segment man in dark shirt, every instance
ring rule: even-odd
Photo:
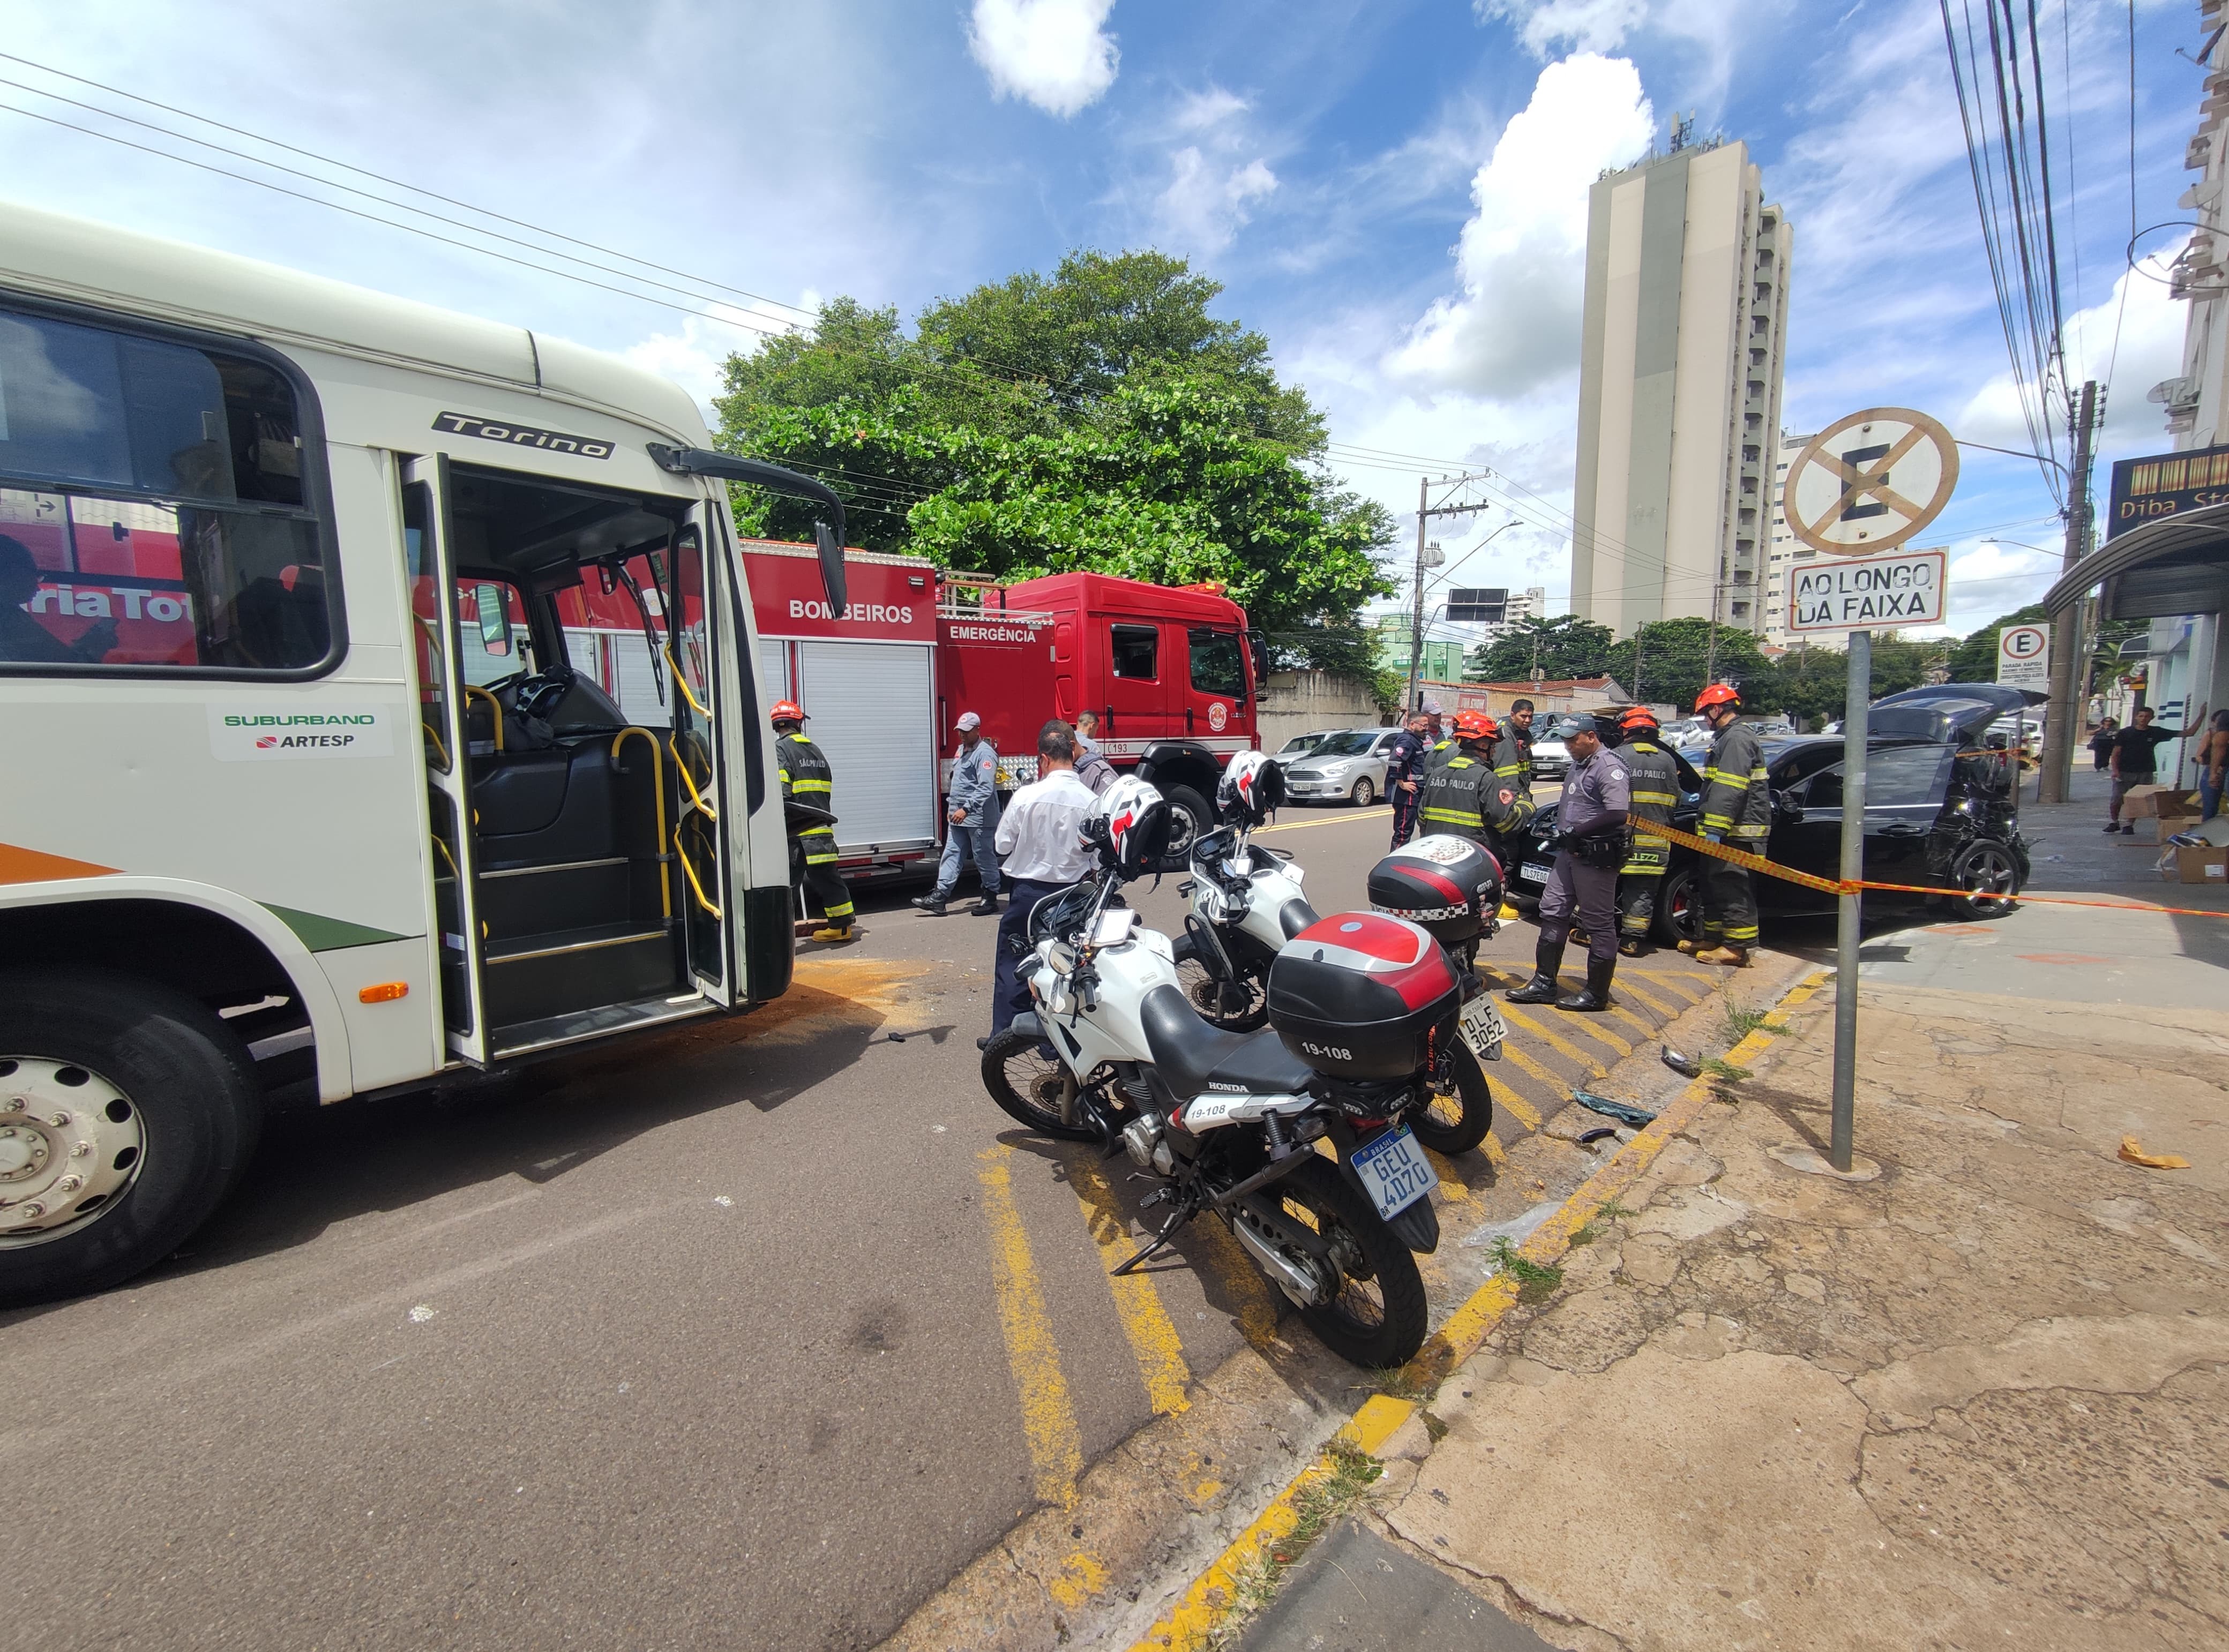
[[[2153,708],[2147,707],[2136,710],[2130,725],[2116,734],[2110,761],[2112,781],[2106,834],[2134,834],[2134,821],[2123,823],[2119,817],[2126,794],[2132,786],[2156,784],[2156,748],[2169,740],[2182,739],[2190,728],[2169,729],[2156,726]],[[2207,714],[2202,705],[2188,721],[2202,726]]]
[[[1419,802],[1426,746],[1423,737],[1429,726],[1428,718],[1420,711],[1410,715],[1404,730],[1389,742],[1386,791],[1392,807],[1392,848],[1402,847],[1414,832]]]

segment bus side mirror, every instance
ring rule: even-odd
[[[822,580],[832,618],[842,619],[847,608],[847,573],[841,540],[826,522],[815,521],[814,530]]]
[[[507,611],[506,592],[498,585],[484,582],[475,586],[474,598],[478,627],[485,652],[493,656],[508,656],[512,653],[512,631]]]

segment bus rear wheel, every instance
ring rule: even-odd
[[[104,971],[0,978],[0,1307],[14,1307],[103,1289],[130,1278],[169,1255],[210,1215],[252,1156],[262,1121],[260,1093],[247,1053],[215,1015],[196,1002],[165,987]]]

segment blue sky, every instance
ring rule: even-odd
[[[1568,586],[1568,542],[1555,528],[1570,502],[1585,187],[1602,167],[1631,161],[1683,110],[1702,131],[1744,139],[1795,227],[1786,411],[1799,432],[1866,405],[1913,405],[1975,440],[2021,445],[1934,0],[835,0],[799,4],[489,0],[473,9],[406,0],[299,4],[0,0],[0,50],[764,296],[736,305],[760,329],[838,291],[903,310],[1087,247],[1177,252],[1227,284],[1222,309],[1269,336],[1281,368],[1328,411],[1341,467],[1354,486],[1413,511],[1419,459],[1494,467],[1521,519],[1461,567],[1461,583]],[[0,108],[0,195],[336,276],[626,352],[708,394],[720,358],[756,335],[472,253]],[[2124,262],[2131,205],[2126,0],[2044,0],[2044,56],[2072,181],[2060,227],[2079,372],[2113,373],[2104,458],[2169,446],[2148,388],[2180,370],[2182,310]],[[2055,548],[2056,509],[2033,462],[1969,451],[1957,497],[1930,538],[1952,545],[1952,626],[1966,630],[2040,592],[2049,556],[1982,543],[1988,534]],[[2139,226],[2174,218],[2200,90],[2195,0],[2138,0],[2134,212]],[[2,60],[0,101],[323,195],[330,192],[55,101],[74,96],[318,172],[315,163]],[[1460,557],[1507,514],[1437,534]]]

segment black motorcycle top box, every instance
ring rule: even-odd
[[[1453,836],[1430,834],[1394,850],[1374,866],[1367,879],[1367,896],[1374,911],[1418,924],[1442,944],[1453,949],[1484,934],[1487,918],[1500,910],[1503,894],[1502,874],[1494,856],[1480,844]]]
[[[1420,925],[1376,912],[1344,912],[1320,919],[1287,943],[1272,963],[1266,996],[1269,1021],[1289,1050],[1319,1073],[1349,1079],[1402,1079],[1432,1064],[1447,1038],[1454,1037],[1461,995],[1455,969],[1442,944]]]

